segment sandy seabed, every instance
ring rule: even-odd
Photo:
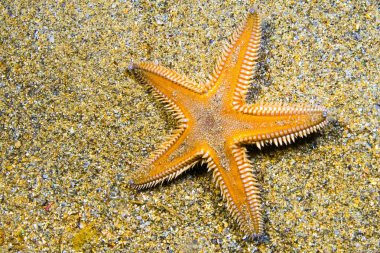
[[[380,21],[379,6],[376,1],[231,1],[132,1],[105,1],[101,4],[88,1],[0,1],[0,252],[71,252],[76,251],[179,252],[376,252],[380,247],[380,139],[379,135],[380,115]],[[161,143],[173,127],[171,119],[144,86],[125,73],[132,62],[152,61],[174,69],[200,82],[206,79],[226,40],[253,4],[262,17],[263,39],[258,68],[249,93],[249,101],[310,103],[325,106],[329,112],[330,123],[323,131],[286,147],[258,149],[250,148],[251,159],[260,175],[267,240],[261,244],[247,240],[229,216],[219,191],[211,183],[211,175],[201,166],[170,183],[142,192],[137,192],[127,188],[127,182],[143,160]]]

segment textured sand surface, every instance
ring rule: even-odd
[[[242,20],[252,4],[248,1],[178,1],[121,1],[98,4],[87,1],[4,1],[0,3],[0,252],[82,251],[171,252],[376,252],[380,246],[380,76],[380,22],[379,5],[374,1],[259,1],[255,4],[263,20],[263,40],[259,64],[249,97],[250,101],[298,102],[324,105],[328,108],[331,121],[324,131],[287,147],[258,149],[251,147],[250,154],[262,183],[267,240],[262,245],[246,240],[228,214],[219,192],[211,183],[211,175],[201,166],[170,183],[142,192],[127,189],[127,182],[138,166],[162,141],[171,128],[172,120],[146,89],[125,73],[132,61],[152,61],[174,69],[201,83],[208,76],[224,42]]]

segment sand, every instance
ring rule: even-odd
[[[1,1],[0,9],[0,252],[99,252],[104,251],[149,252],[376,252],[380,246],[380,139],[379,135],[380,115],[379,41],[380,14],[376,1],[257,1],[207,1],[118,1],[99,4],[86,1],[32,1]],[[198,167],[170,183],[142,192],[127,189],[127,183],[140,164],[162,141],[173,126],[171,118],[144,87],[126,73],[131,62],[152,61],[174,69],[199,82],[204,81],[212,69],[225,41],[254,3],[263,20],[263,40],[258,69],[250,90],[249,101],[294,102],[325,106],[328,110],[330,123],[323,131],[287,147],[258,149],[250,147],[250,156],[260,174],[267,239],[261,244],[247,240],[229,216],[219,191],[211,183],[211,175],[202,167]]]

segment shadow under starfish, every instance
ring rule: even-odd
[[[198,84],[170,69],[150,63],[139,63],[131,65],[131,69],[139,81],[149,86],[152,90],[154,95],[176,119],[177,123],[175,128],[165,141],[141,166],[142,170],[137,171],[130,183],[131,187],[137,189],[145,189],[175,178],[198,163],[206,163],[209,170],[213,172],[213,181],[220,187],[223,198],[227,203],[227,208],[245,235],[253,239],[263,238],[264,229],[260,191],[260,185],[256,176],[252,171],[253,163],[248,159],[246,146],[253,144],[260,148],[268,144],[282,145],[293,143],[297,137],[304,137],[324,127],[327,122],[326,118],[327,114],[323,108],[316,106],[291,104],[246,104],[246,98],[247,92],[253,76],[260,45],[261,32],[259,15],[252,10],[245,21],[240,25],[232,36],[229,43],[225,45],[223,53],[219,58],[213,72],[205,84]]]

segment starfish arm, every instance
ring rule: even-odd
[[[245,20],[237,29],[230,39],[230,43],[226,45],[221,56],[219,58],[208,83],[206,86],[212,88],[210,90],[227,89],[226,97],[228,106],[232,105],[235,107],[244,103],[248,87],[251,81],[258,56],[258,52],[260,44],[261,33],[260,26],[260,19],[257,12],[250,12]]]
[[[177,132],[170,136],[168,138],[157,151],[152,154],[149,159],[144,162],[140,167],[143,167],[132,177],[135,179],[130,181],[130,187],[138,189],[144,189],[152,187],[160,183],[174,179],[187,170],[191,168],[197,163],[202,160],[205,150],[202,145],[193,145],[187,142],[188,136],[188,130],[184,130],[182,134],[179,129]]]
[[[255,144],[259,149],[267,143],[271,144],[273,143],[277,146],[294,142],[297,137],[304,137],[323,128],[327,123],[327,114],[324,109],[311,107],[282,107],[279,109],[270,109],[277,107],[274,106],[270,107],[264,107],[264,109],[259,109],[260,113],[256,114],[245,114],[240,118],[247,122],[257,122],[254,118],[260,118],[260,123],[252,124],[250,128],[240,132],[235,135],[235,142],[240,145],[249,144]]]
[[[172,112],[178,121],[191,121],[193,120],[188,110],[188,105],[194,104],[194,101],[200,99],[205,91],[205,88],[191,81],[174,71],[161,66],[150,63],[141,63],[137,64],[133,64],[132,68],[138,80],[149,85],[153,89],[155,97],[158,97],[159,101],[165,104],[169,112]]]
[[[271,103],[273,104],[267,103],[256,103],[254,104],[243,104],[236,110],[238,111],[247,114],[258,116],[267,116],[290,115],[295,115],[306,114],[316,112],[323,112],[326,110],[322,107],[318,106],[314,106],[299,104],[293,104]]]
[[[141,63],[136,63],[132,65],[132,70],[134,70],[140,80],[145,82],[151,85],[156,87],[168,96],[171,96],[171,92],[176,91],[174,92],[195,93],[201,94],[205,92],[205,87],[202,86],[192,81],[185,76],[180,74],[175,71],[162,66],[151,63],[143,62]]]
[[[248,159],[246,153],[246,148],[237,145],[233,145],[226,151],[230,161],[230,167],[226,169],[222,166],[218,156],[214,156],[211,152],[204,155],[208,161],[208,168],[213,171],[213,181],[220,187],[223,198],[227,200],[227,208],[243,232],[250,237],[256,237],[263,234],[263,222],[260,192],[260,186],[256,177],[253,173],[251,162]]]

